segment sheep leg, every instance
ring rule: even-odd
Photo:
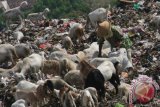
[[[99,43],[99,53],[98,57],[102,57],[102,49],[104,42],[104,38],[100,38]]]
[[[111,84],[115,87],[116,91],[116,94],[118,94],[118,85],[112,77],[110,80],[109,80]]]
[[[10,53],[9,57],[10,55],[10,59],[11,61],[13,66],[16,65],[15,61],[14,61],[12,53]]]

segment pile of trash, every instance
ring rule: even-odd
[[[20,27],[17,23],[9,24],[8,28],[4,28],[0,33],[0,99],[2,107],[14,107],[19,104],[18,100],[25,100],[19,102],[25,102],[23,107],[27,107],[29,105],[35,107],[48,107],[52,106],[61,107],[107,107],[139,107],[143,106],[152,107],[160,107],[160,41],[160,1],[156,0],[135,0],[131,1],[125,0],[120,0],[120,4],[118,6],[107,9],[99,8],[88,14],[87,18],[80,17],[75,19],[55,19],[49,20],[45,18],[44,19],[31,21],[30,19],[20,20]],[[104,77],[105,81],[104,88],[106,97],[100,98],[102,90],[98,91],[97,87],[91,88],[85,87],[87,83],[85,83],[89,76],[88,76],[91,69],[98,69]],[[103,23],[106,19],[111,26],[105,29],[113,30],[112,31],[114,39],[107,38],[103,41],[104,38],[100,38],[97,32],[100,27],[100,23]],[[119,80],[120,83],[113,81],[115,75],[118,75]],[[102,43],[102,55],[99,57],[100,46]],[[118,94],[115,93],[116,85],[114,84],[118,84]],[[114,42],[117,38],[121,42]],[[95,74],[97,79],[99,80],[98,74]],[[44,15],[42,11],[40,17]],[[30,14],[35,16],[40,14]],[[84,101],[86,97],[89,101]],[[49,82],[53,80],[53,84]],[[88,84],[92,84],[91,80]],[[30,99],[34,97],[34,101]],[[84,68],[81,66],[84,64]],[[84,76],[83,73],[87,73]]]

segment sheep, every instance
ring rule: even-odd
[[[18,60],[18,56],[15,49],[13,45],[9,44],[1,44],[0,47],[0,62],[1,64],[9,60],[12,62],[13,66],[15,65],[17,60]]]
[[[6,25],[9,26],[8,24],[10,24],[8,22],[12,19],[18,16],[20,17],[21,20],[21,18],[22,12],[20,11],[28,5],[28,2],[27,1],[23,1],[20,5],[20,6],[7,10],[4,12],[4,16],[6,20]],[[21,21],[22,23],[22,20]]]
[[[86,40],[86,38],[84,34],[83,26],[82,25],[78,23],[74,23],[71,27],[69,31],[69,36],[73,42],[73,43],[77,45],[77,38],[79,41],[79,43],[83,43],[83,36],[84,36]]]
[[[16,101],[10,106],[13,107],[28,107],[26,105],[26,101],[22,99],[20,99]]]
[[[45,15],[49,12],[50,12],[49,8],[45,8],[43,12],[36,13],[32,13],[28,14],[27,19],[31,20],[32,22],[35,21],[42,20],[46,19],[46,16]]]

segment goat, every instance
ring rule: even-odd
[[[122,97],[122,100],[124,100],[126,103],[128,102],[128,97],[130,92],[131,92],[131,85],[128,84],[127,83],[121,82],[121,84],[119,85],[118,89],[119,89],[120,97]],[[123,97],[122,96],[123,96]]]
[[[17,54],[19,58],[23,59],[24,58],[26,57],[31,53],[30,48],[29,46],[23,43],[19,44],[17,44],[14,46]]]
[[[70,37],[68,36],[66,36],[62,41],[62,47],[66,49],[66,50],[71,49],[74,44],[73,43]]]
[[[93,42],[90,46],[89,48],[83,50],[83,51],[88,59],[96,58],[98,55],[98,49],[99,51],[98,47],[98,43],[97,42]],[[109,45],[108,41],[105,41],[102,49],[102,55],[103,57],[107,57],[110,51],[111,51],[110,47],[110,43]]]
[[[95,58],[90,61],[90,63],[96,67],[98,66],[105,61],[111,61],[113,63],[119,62],[119,64],[118,67],[119,65],[118,72],[120,73],[128,69],[128,68],[132,68],[133,67],[132,63],[131,54],[131,50],[127,50],[127,52],[125,48],[121,48],[116,52],[112,52],[108,54],[108,57],[110,58]]]
[[[23,59],[23,63],[22,68],[20,73],[16,73],[16,76],[19,78],[25,78],[25,75],[29,73],[38,73],[42,66],[43,66],[44,56],[42,56],[38,54],[31,54],[31,55]]]
[[[111,27],[111,23],[107,21],[102,21],[104,22],[99,23],[97,28],[96,31],[97,35],[99,38],[99,55],[97,56],[101,57],[101,52],[103,45],[103,44],[105,40],[106,39],[110,38],[114,35],[113,34]]]
[[[77,45],[77,38],[79,41],[79,43],[83,43],[83,36],[86,38],[84,34],[83,27],[82,25],[78,23],[74,23],[71,27],[69,31],[69,36],[73,42],[73,43]]]
[[[23,99],[28,103],[29,103],[33,106],[31,107],[37,107],[38,105],[38,100],[36,96],[36,93],[32,91],[32,92],[21,90],[17,90],[15,93],[15,98],[16,100]]]
[[[32,21],[42,20],[46,19],[46,16],[45,15],[49,12],[50,12],[49,8],[44,8],[46,9],[42,12],[36,13],[32,13],[28,14],[27,19],[28,19]]]
[[[58,61],[56,60],[52,60],[44,61],[43,64],[42,73],[51,75],[51,73],[53,77],[54,76],[59,75],[63,77],[68,71],[72,70],[76,70],[77,66],[77,64],[70,60],[71,59],[65,58],[63,59]]]
[[[60,93],[64,92],[64,91],[66,87],[70,89],[71,90],[76,91],[78,90],[74,88],[67,83],[63,80],[59,78],[53,77],[53,78],[46,80],[43,86],[44,86],[44,87],[46,94],[48,94],[47,91],[53,92],[54,90],[55,89],[60,90]]]
[[[9,60],[12,62],[13,66],[15,65],[17,60],[18,60],[18,55],[17,54],[14,46],[10,44],[1,44],[0,47],[0,62],[1,64]]]
[[[103,62],[102,64],[97,67],[97,69],[89,64],[87,61],[83,60],[81,60],[80,65],[81,67],[80,71],[82,75],[85,80],[85,88],[90,87],[95,87],[97,89],[100,96],[100,97],[104,97],[105,95],[105,90],[104,85],[105,81],[110,81],[112,85],[116,88],[116,93],[118,93],[118,85],[120,85],[120,81],[119,77],[117,73],[117,70],[114,68],[117,68],[117,65],[118,63],[113,64],[112,62],[108,61]]]
[[[38,85],[35,84],[25,80],[20,81],[16,86],[15,85],[16,90],[21,90],[31,92],[33,91],[36,92],[36,90],[38,86]]]
[[[77,103],[75,102],[79,102],[80,104],[80,106],[85,107],[98,107],[98,101],[97,99],[98,97],[96,89],[92,87],[89,87],[83,90],[81,90],[78,92],[77,93],[72,91],[66,91],[68,92],[64,93],[63,98],[63,107],[68,107],[70,104],[70,107],[77,107]]]
[[[15,88],[16,88],[15,97],[15,99],[19,99],[23,98],[24,99],[28,102],[32,104],[30,105],[34,105],[34,107],[36,107],[39,102],[40,106],[41,104],[46,102],[44,102],[44,98],[48,98],[47,97],[45,93],[44,86],[43,88],[44,81],[42,81],[38,84],[36,84],[29,82],[25,80],[20,81],[18,84],[17,84]]]
[[[21,18],[22,12],[20,11],[28,5],[28,2],[27,1],[23,1],[20,5],[20,6],[10,9],[4,12],[4,16],[7,22],[6,23],[7,26],[9,26],[8,23],[10,20],[18,16],[20,17],[20,20]],[[23,20],[21,20],[21,21],[22,21]]]
[[[107,20],[107,10],[104,8],[99,8],[93,11],[88,14],[87,20],[86,29],[88,26],[90,21],[92,27],[96,28],[97,24],[98,21],[102,21]]]
[[[84,89],[84,80],[82,76],[80,75],[80,71],[78,70],[73,70],[69,71],[64,77],[64,80],[69,84],[72,86],[74,86],[79,89]]]
[[[15,31],[14,33],[13,31],[13,35],[15,39],[16,39],[19,44],[20,42],[20,41],[24,36],[24,34],[20,31]]]
[[[16,62],[18,63],[13,67],[9,69],[6,69],[0,68],[0,75],[3,77],[11,77],[14,73],[18,72],[17,73],[21,71],[23,63],[23,61],[18,61],[20,62]]]

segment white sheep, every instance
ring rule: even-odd
[[[21,10],[27,6],[28,4],[28,2],[27,1],[23,1],[20,5],[20,6],[7,10],[4,12],[4,16],[6,20],[6,25],[9,26],[9,21],[14,18],[18,16],[20,17],[21,21],[22,24],[22,17],[21,19],[22,14]]]
[[[45,15],[49,12],[50,12],[49,8],[45,8],[43,12],[36,13],[32,13],[28,14],[27,19],[32,20],[30,21],[35,21],[42,20],[46,19],[46,16]]]

